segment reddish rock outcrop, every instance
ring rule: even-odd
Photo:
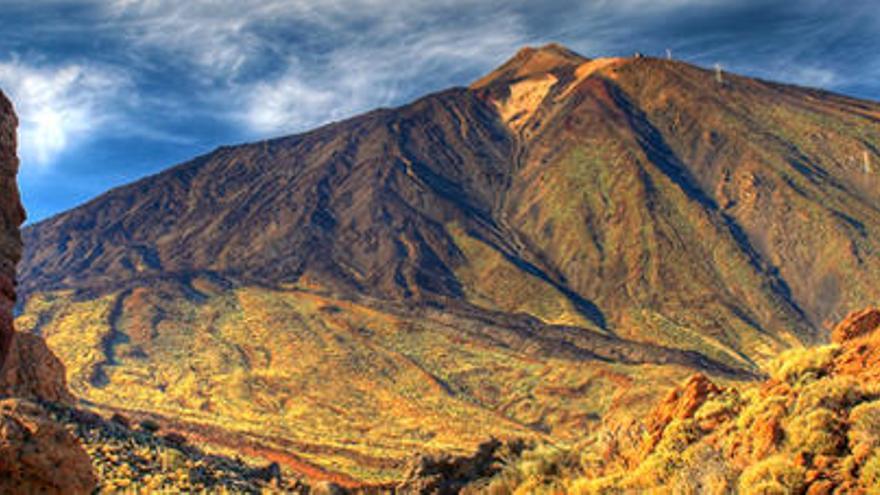
[[[15,332],[13,336],[10,351],[4,364],[0,369],[0,396],[9,396],[34,400],[44,400],[57,403],[72,404],[73,398],[67,387],[64,365],[59,359],[48,347],[42,338],[28,333]]]
[[[714,394],[720,393],[722,389],[702,374],[694,374],[682,384],[669,392],[665,398],[654,408],[645,422],[645,426],[647,435],[642,446],[643,453],[650,452],[660,440],[666,427],[674,420],[691,418],[696,410]]]
[[[96,483],[89,458],[72,435],[57,423],[51,420],[40,406],[24,399],[6,399],[0,402],[0,493],[86,494],[91,493]]]
[[[874,308],[869,308],[864,310],[850,314],[845,319],[835,326],[832,332],[832,341],[839,344],[843,344],[847,342],[866,335],[880,328],[880,309]]]
[[[53,421],[36,401],[71,402],[72,398],[66,387],[64,367],[39,336],[15,333],[13,325],[13,309],[16,297],[15,288],[16,266],[21,255],[22,246],[19,227],[25,218],[16,183],[18,160],[16,153],[16,134],[17,120],[10,102],[0,92],[0,397],[16,397],[0,400],[0,493],[90,494],[97,482],[93,473],[90,459],[76,439],[64,427]]]
[[[16,266],[21,256],[21,240],[19,228],[25,217],[20,201],[16,181],[18,166],[18,159],[16,153],[16,137],[17,119],[8,99],[0,92],[0,365],[2,365],[11,344],[13,332],[12,310],[15,303],[15,282]]]
[[[880,309],[870,308],[850,315],[834,328],[832,335],[832,341],[841,345],[841,351],[836,357],[834,363],[834,373],[844,375],[857,375],[860,380],[874,381],[880,378]]]

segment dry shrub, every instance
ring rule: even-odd
[[[746,468],[739,478],[739,494],[744,495],[780,495],[798,493],[803,490],[805,483],[805,469],[794,464],[790,459],[785,456],[779,455],[767,458]]]
[[[795,385],[822,377],[827,374],[834,359],[840,352],[840,345],[833,344],[821,347],[804,349],[800,348],[787,350],[772,361],[769,367],[773,378]]]

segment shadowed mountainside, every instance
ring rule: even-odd
[[[372,464],[367,477],[382,477],[412,444],[438,450],[470,448],[488,433],[475,425],[492,424],[499,436],[534,434],[562,438],[581,430],[612,409],[637,411],[644,397],[696,369],[729,379],[752,377],[780,349],[823,341],[826,322],[880,297],[876,233],[880,225],[880,105],[822,92],[707,71],[680,62],[641,57],[589,60],[556,45],[527,49],[470,87],[447,90],[395,109],[383,109],[299,135],[220,149],[156,175],[107,193],[82,206],[25,229],[20,326],[42,335],[66,363],[73,392],[102,404],[178,414],[248,430],[277,419],[275,436],[342,452],[353,439],[375,436],[385,442],[333,467],[347,472]],[[426,427],[425,410],[444,417]]]

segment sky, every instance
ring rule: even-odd
[[[376,108],[400,105],[428,93],[453,86],[464,86],[504,62],[522,46],[558,42],[588,57],[630,55],[635,52],[664,57],[668,48],[676,59],[753,76],[826,89],[880,101],[880,9],[876,0],[425,0],[0,0],[0,88],[12,99],[19,116],[20,186],[31,223],[75,206],[111,188],[157,172],[220,146],[297,133]]]

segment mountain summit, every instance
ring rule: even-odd
[[[784,348],[825,340],[827,322],[880,298],[877,234],[880,230],[880,105],[828,93],[709,71],[683,63],[646,57],[587,59],[557,45],[526,49],[470,87],[445,90],[396,109],[379,110],[302,134],[218,150],[99,197],[82,206],[25,229],[20,326],[42,334],[67,363],[74,392],[104,406],[181,416],[246,437],[266,451],[335,452],[312,460],[358,479],[385,479],[413,442],[440,451],[474,446],[487,435],[568,437],[612,411],[636,413],[646,398],[697,369],[727,380],[761,375],[765,361]],[[266,422],[276,425],[269,439],[259,432]]]
[[[559,77],[565,77],[566,73],[570,74],[579,66],[590,60],[558,44],[549,44],[541,47],[524,47],[517,54],[495,70],[471,84],[470,89],[476,89],[485,88],[496,84],[510,83],[514,81],[535,77],[542,77],[552,73]]]

